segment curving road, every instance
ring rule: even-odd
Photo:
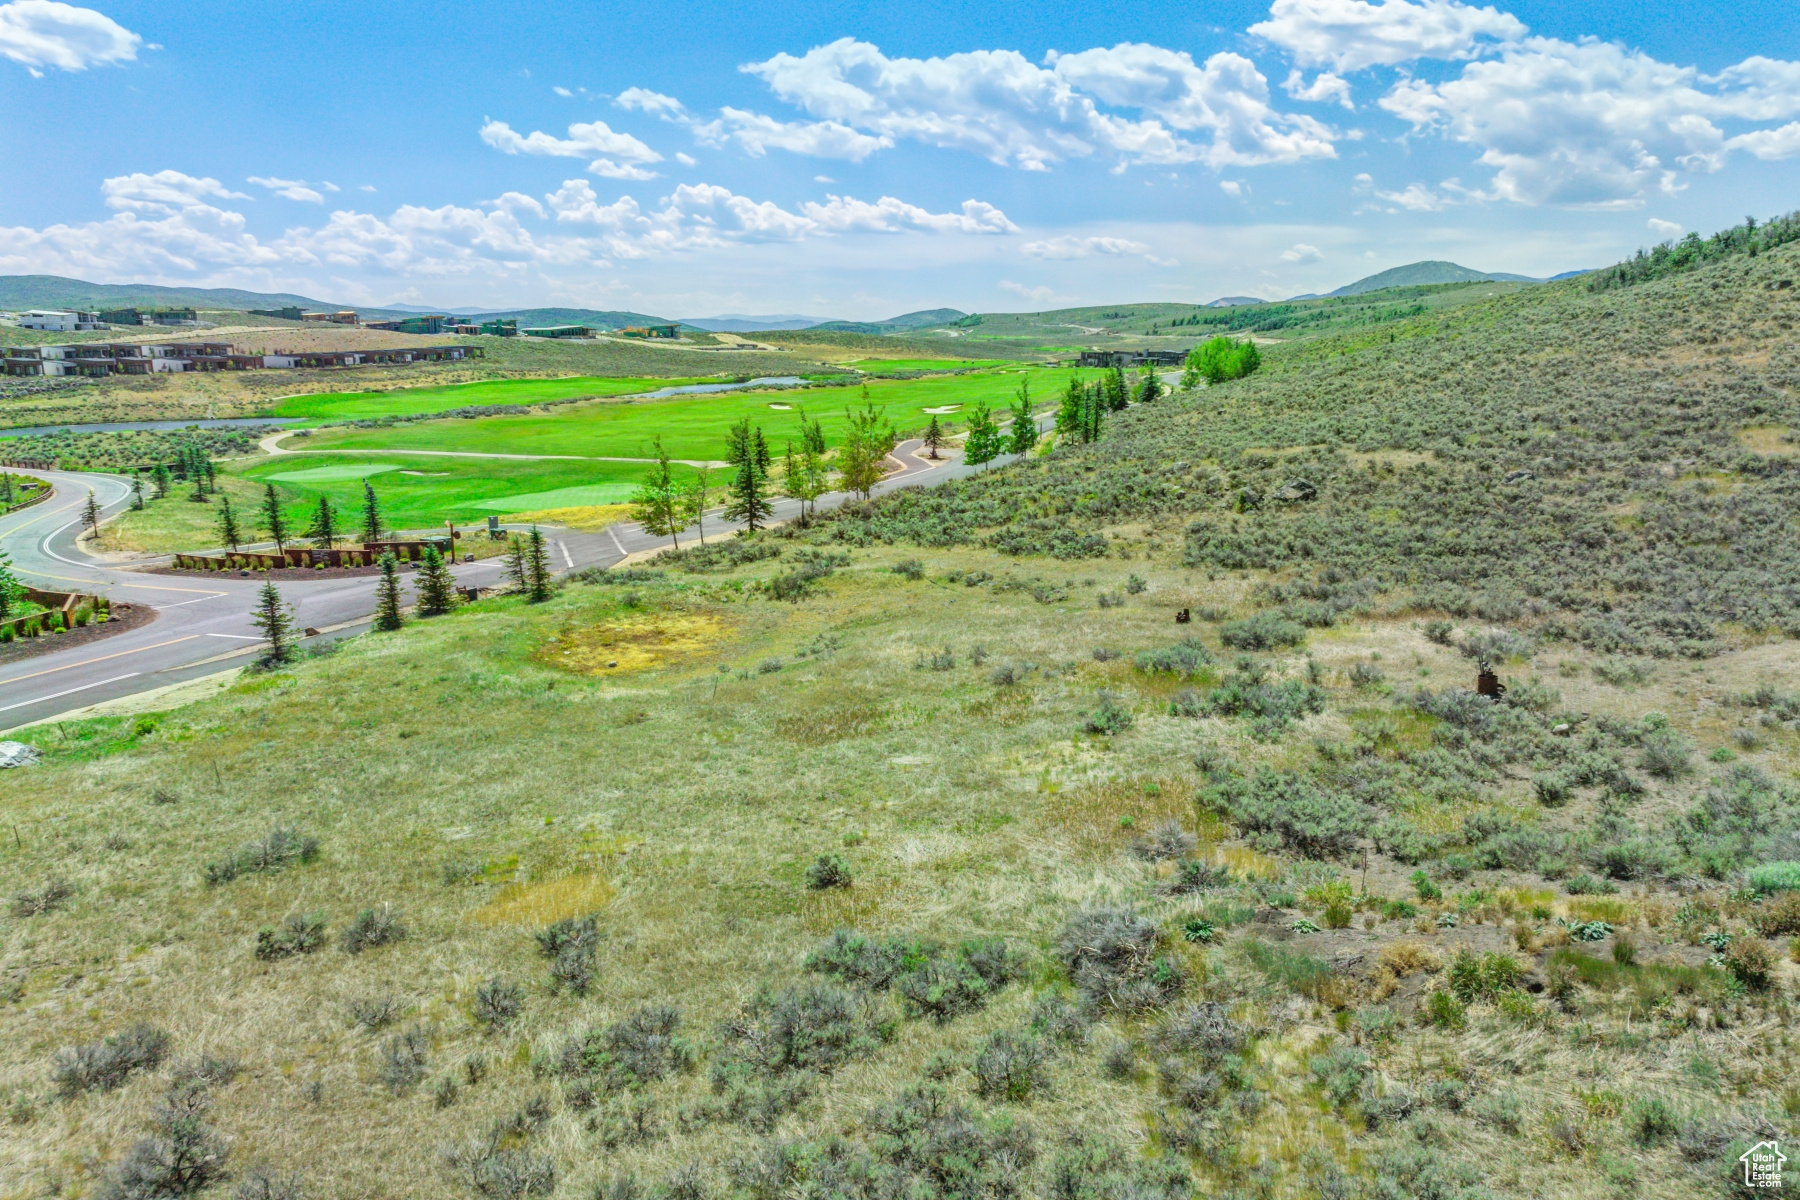
[[[129,481],[112,474],[32,471],[53,483],[56,493],[48,500],[0,520],[0,543],[21,580],[49,590],[92,592],[157,609],[155,619],[144,626],[73,649],[39,655],[0,666],[0,730],[50,718],[91,704],[165,686],[249,662],[262,646],[249,617],[261,579],[237,576],[210,578],[160,575],[94,559],[77,545],[82,509],[91,488],[109,519],[129,504]],[[359,577],[281,583],[282,594],[295,608],[296,626],[321,630],[311,641],[326,641],[366,630],[374,608],[375,579]],[[636,523],[622,523],[593,534],[549,528],[552,560],[558,572],[613,565],[633,553],[667,546],[668,539],[648,534]],[[892,457],[897,467],[876,489],[876,494],[975,474],[954,453],[935,463],[920,456],[920,441],[902,442]],[[453,571],[463,586],[497,586],[503,579],[500,559],[457,565]],[[731,532],[740,526],[711,511],[705,521],[708,536]],[[799,503],[783,499],[774,503],[777,522],[798,516]],[[852,498],[841,492],[819,498],[818,507],[832,509]],[[1003,457],[986,469],[1012,461]]]

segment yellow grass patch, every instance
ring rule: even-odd
[[[1046,818],[1069,835],[1081,852],[1092,855],[1113,853],[1139,836],[1147,835],[1157,823],[1173,818],[1189,829],[1193,824],[1193,790],[1188,783],[1170,779],[1147,780],[1139,778],[1084,783],[1046,796],[1043,812]]]
[[[1267,879],[1275,878],[1280,872],[1279,866],[1273,858],[1247,847],[1225,847],[1218,856],[1238,876],[1246,878]]]
[[[506,519],[512,523],[534,523],[559,526],[582,531],[598,531],[612,524],[628,519],[631,506],[623,504],[611,505],[582,506],[509,514]]]
[[[896,885],[888,879],[869,883],[858,881],[847,888],[835,888],[820,892],[809,892],[800,901],[800,914],[803,927],[811,934],[826,934],[838,928],[851,928],[864,931],[881,928],[891,923],[883,916],[890,913]]]
[[[478,924],[541,927],[562,919],[590,914],[608,904],[616,891],[607,880],[596,874],[584,873],[533,883],[512,884],[502,889],[496,897],[473,914],[473,918]]]
[[[1800,453],[1800,442],[1792,440],[1793,431],[1787,426],[1751,426],[1738,431],[1739,443],[1758,454],[1777,456],[1791,456]]]
[[[1601,921],[1615,925],[1635,925],[1636,910],[1628,901],[1609,897],[1576,897],[1568,900],[1566,907],[1570,914],[1578,917],[1585,921]]]
[[[574,672],[591,675],[613,675],[659,667],[707,652],[729,631],[726,623],[709,613],[647,612],[618,617],[594,626],[564,633],[540,647],[535,656],[541,663]]]
[[[1441,970],[1442,960],[1437,954],[1421,942],[1411,939],[1393,943],[1383,948],[1380,955],[1381,963],[1398,977],[1403,977],[1419,971],[1430,973]]]

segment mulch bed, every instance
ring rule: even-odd
[[[62,633],[47,633],[35,638],[18,638],[9,643],[0,643],[0,664],[86,645],[147,624],[155,618],[156,610],[149,606],[116,602],[110,607],[111,619],[101,625],[95,623]]]
[[[203,579],[242,578],[265,578],[276,582],[374,576],[380,573],[379,564],[365,567],[286,568],[263,571],[252,570],[220,571],[166,567],[143,568],[145,573]],[[400,570],[405,571],[416,569],[419,563],[399,563]]]

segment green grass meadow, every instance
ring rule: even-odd
[[[657,434],[672,457],[689,459],[719,459],[724,455],[726,427],[745,416],[762,427],[773,451],[779,455],[788,440],[798,440],[801,409],[822,421],[829,441],[842,429],[845,410],[861,402],[858,387],[773,392],[723,393],[638,403],[595,403],[548,414],[416,422],[387,428],[327,430],[314,434],[305,448],[373,451],[385,448],[494,453],[551,454],[638,458],[653,456]],[[1041,408],[1051,404],[1074,373],[1089,379],[1099,373],[1023,367],[1014,371],[906,380],[871,380],[867,385],[870,398],[904,432],[924,427],[931,417],[926,410],[983,401],[996,408],[1007,406],[1022,380],[1029,382],[1034,403]],[[960,426],[959,412],[939,415],[946,426]],[[495,384],[483,386],[502,390],[516,385]],[[491,402],[507,402],[503,390]]]
[[[292,396],[279,400],[272,415],[320,420],[376,419],[386,416],[410,416],[446,411],[473,405],[508,404],[534,404],[589,397],[612,397],[718,380],[702,378],[631,378],[577,376],[551,379],[491,380],[467,384]]]

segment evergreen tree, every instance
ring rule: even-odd
[[[101,513],[94,490],[89,489],[83,509],[82,520],[89,528],[97,544],[99,540]]]
[[[767,477],[757,464],[756,455],[752,452],[736,465],[731,486],[731,499],[724,510],[726,519],[743,521],[747,532],[754,532],[765,525],[772,511],[767,495]]]
[[[1140,383],[1137,394],[1137,402],[1142,403],[1154,402],[1162,396],[1162,384],[1152,365],[1147,364],[1143,367],[1140,377]]]
[[[674,479],[669,457],[658,434],[654,440],[656,463],[646,480],[635,492],[632,501],[631,516],[648,532],[657,536],[671,536],[675,549],[679,550],[678,532],[687,525],[685,506],[681,489]]]
[[[546,540],[536,525],[532,525],[526,548],[524,571],[529,601],[533,603],[543,602],[551,597],[553,589],[552,569]]]
[[[528,590],[528,553],[527,540],[521,535],[514,533],[509,536],[504,569],[506,575],[521,593]]]
[[[1060,402],[1055,420],[1055,430],[1061,439],[1069,441],[1079,440],[1083,422],[1086,392],[1079,378],[1073,375]]]
[[[940,459],[939,451],[944,441],[944,435],[937,417],[934,413],[921,441],[929,452],[927,457],[935,461]]]
[[[380,541],[382,532],[380,512],[375,492],[366,477],[363,482],[364,494],[360,535],[365,543]]]
[[[1103,399],[1105,409],[1109,411],[1120,411],[1127,407],[1129,402],[1129,390],[1121,367],[1115,366],[1103,379],[1104,390]]]
[[[289,527],[283,514],[279,497],[273,483],[267,483],[261,510],[264,521],[279,554],[285,552],[285,544],[291,535]]]
[[[153,470],[153,483],[155,490],[154,498],[159,499],[165,498],[169,492],[171,484],[171,474],[167,466],[159,463]]]
[[[252,624],[261,631],[269,647],[262,660],[266,665],[277,665],[290,661],[294,655],[293,638],[294,626],[291,609],[284,602],[274,583],[271,579],[265,582],[259,592],[257,609],[251,615]]]
[[[194,469],[189,471],[189,478],[192,484],[192,489],[188,497],[191,501],[199,503],[207,503],[207,497],[204,470]]]
[[[204,473],[207,492],[216,494],[218,490],[216,482],[215,466],[209,455],[202,459],[202,466]]]
[[[964,461],[970,465],[983,466],[1001,453],[1003,444],[988,407],[985,403],[977,401],[972,405],[964,447]]]
[[[4,551],[0,551],[0,620],[4,620],[13,614],[24,591],[12,571],[9,557]]]
[[[9,472],[0,471],[0,503],[9,506],[14,503],[15,497],[12,478]],[[141,502],[135,507],[142,508]]]
[[[145,507],[145,501],[143,493],[143,484],[141,473],[134,471],[131,487],[131,507],[136,511],[143,511]],[[10,494],[6,497],[10,500]]]
[[[374,619],[374,628],[379,631],[391,631],[400,629],[405,624],[397,560],[392,553],[383,553],[379,559],[381,574],[377,589],[377,607]]]
[[[804,449],[822,459],[826,456],[828,450],[821,421],[815,420],[807,422],[802,408],[800,415]]]
[[[313,523],[306,536],[314,539],[317,546],[321,548],[330,549],[341,536],[336,523],[337,515],[327,496],[321,494]]]
[[[1028,384],[1022,380],[1011,409],[1012,421],[1006,448],[1014,455],[1025,455],[1037,443],[1039,434],[1029,398]]]
[[[769,478],[772,461],[772,457],[760,426],[753,430],[751,441],[751,448],[759,470],[765,479]]]
[[[416,610],[419,617],[430,617],[447,614],[455,608],[456,600],[454,579],[443,557],[435,546],[426,546],[421,567],[415,578]]]
[[[751,448],[750,418],[746,416],[728,427],[726,435],[726,460],[735,468],[749,456]]]
[[[237,550],[243,539],[243,533],[235,518],[229,496],[222,497],[221,508],[218,517],[218,530],[221,542],[233,552]]]

